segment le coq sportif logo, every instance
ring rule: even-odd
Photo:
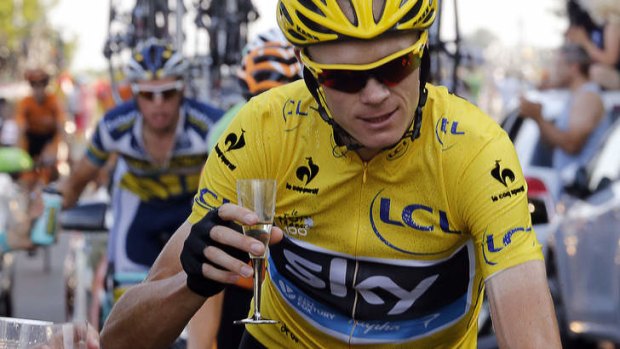
[[[296,171],[296,177],[307,185],[315,178],[319,171],[319,167],[313,162],[312,157],[306,157],[307,165],[298,167]]]
[[[242,128],[241,132],[241,136],[237,136],[237,134],[233,133],[228,134],[225,139],[224,143],[226,146],[225,152],[226,150],[226,152],[243,148],[245,145],[245,138],[244,136],[245,132]]]
[[[224,140],[225,149],[222,151],[217,143],[214,149],[217,156],[225,166],[227,166],[231,171],[235,170],[237,166],[228,159],[225,154],[233,150],[241,149],[246,145],[244,136],[245,132],[242,128],[240,137],[235,133],[229,133]]]
[[[314,163],[312,157],[305,157],[307,164],[297,167],[295,174],[297,179],[303,183],[303,185],[298,185],[294,183],[286,182],[286,189],[294,191],[305,194],[317,195],[319,191],[319,187],[308,187],[309,183],[316,177],[319,171],[319,166]]]
[[[508,181],[513,182],[514,182],[515,178],[516,178],[513,171],[508,168],[504,168],[502,169],[500,165],[501,160],[496,160],[495,162],[495,166],[491,171],[491,175],[498,181],[506,187],[509,185]]]

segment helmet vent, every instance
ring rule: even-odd
[[[325,15],[317,6],[313,1],[309,0],[301,0],[299,1],[300,5],[313,12],[323,17],[325,17]],[[325,3],[324,1],[321,2]]]
[[[289,35],[293,38],[299,41],[303,41],[307,39],[306,37],[301,35],[298,33],[293,29],[288,29],[287,31],[288,35]]]
[[[422,5],[424,1],[422,0],[418,0],[414,6],[401,18],[400,23],[404,23],[410,20],[416,15],[418,14]],[[401,2],[401,6],[402,8],[403,4],[407,2],[406,0]],[[431,7],[427,7],[427,9],[429,8]]]
[[[280,12],[285,18],[289,25],[292,25],[293,21],[288,11],[284,5],[285,4],[281,2],[279,8]]]
[[[375,24],[378,24],[383,16],[385,12],[385,8],[387,5],[387,3],[385,2],[381,2],[381,9],[376,14],[373,10],[373,17]],[[402,1],[406,1],[407,0],[402,0],[401,3],[400,7],[402,7]]]
[[[306,27],[315,32],[324,33],[326,34],[333,33],[333,31],[325,27],[310,19],[304,15],[300,12],[296,12],[297,16],[299,19]]]
[[[426,13],[424,15],[423,19],[420,21],[423,23],[429,21],[430,21],[431,17],[434,15],[434,11],[430,10],[432,9],[427,9]]]

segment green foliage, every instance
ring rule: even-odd
[[[16,32],[15,28],[13,24],[14,12],[15,7],[13,1],[0,1],[0,45],[7,45],[12,46],[14,43],[12,39],[15,37]]]
[[[27,48],[36,40],[47,40],[53,47],[57,47],[54,51],[62,50],[63,58],[53,57],[53,61],[48,63],[54,65],[56,62],[67,61],[66,52],[73,52],[73,48],[66,50],[67,47],[58,42],[59,35],[58,31],[50,27],[46,15],[58,2],[58,0],[0,0],[0,79],[5,78],[11,78],[12,75],[19,76],[18,70],[20,69],[19,62],[24,62],[30,54],[40,54],[40,52],[28,52]],[[39,30],[33,30],[36,26]]]
[[[39,0],[22,0],[22,13],[24,21],[28,24],[31,24],[44,17],[43,10],[43,6]]]

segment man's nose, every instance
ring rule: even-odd
[[[154,93],[153,98],[153,103],[158,105],[163,103],[164,101],[164,97],[162,93],[160,92],[156,92],[158,93]]]
[[[360,91],[360,100],[364,103],[371,104],[375,104],[380,103],[386,99],[389,95],[390,91],[388,87],[373,77],[368,79],[365,87]]]

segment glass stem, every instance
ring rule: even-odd
[[[261,288],[263,277],[263,270],[264,258],[251,258],[254,272],[253,285],[254,308],[254,312],[253,319],[261,319],[260,309],[261,299]]]

